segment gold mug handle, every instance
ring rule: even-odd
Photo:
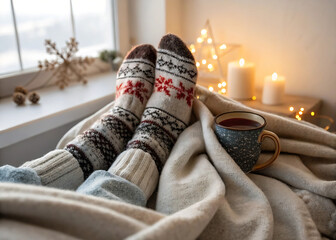
[[[275,152],[271,158],[267,161],[258,165],[255,165],[252,170],[253,171],[260,170],[265,168],[274,162],[279,155],[280,153],[280,141],[277,135],[271,131],[263,130],[260,135],[259,134],[258,141],[259,143],[263,141],[267,137],[274,141],[275,147]]]

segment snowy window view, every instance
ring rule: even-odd
[[[50,57],[45,53],[44,40],[49,39],[56,42],[58,47],[63,47],[69,38],[75,36],[79,44],[79,55],[97,56],[98,52],[103,49],[110,49],[114,47],[113,36],[112,12],[111,0],[28,0],[0,0],[0,74],[8,73],[30,68],[36,67],[38,60],[44,59]],[[17,28],[17,36],[15,30]]]

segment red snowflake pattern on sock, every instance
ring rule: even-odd
[[[117,91],[116,96],[117,99],[120,95],[125,94],[133,95],[139,99],[142,104],[145,98],[148,100],[149,96],[148,98],[147,94],[149,92],[147,88],[145,88],[145,84],[139,81],[138,81],[133,84],[130,80],[126,82],[126,86],[125,84],[124,86],[122,82],[119,86],[116,87]]]
[[[164,92],[166,95],[171,96],[170,93],[170,89],[176,90],[177,92],[175,98],[179,99],[186,99],[188,106],[191,107],[193,99],[194,89],[193,87],[186,89],[182,82],[179,82],[179,87],[174,86],[173,83],[172,79],[165,79],[164,77],[160,76],[156,79],[155,84],[155,91],[160,92]]]
[[[155,83],[155,87],[158,92],[164,92],[166,95],[171,96],[170,93],[169,89],[167,88],[172,88],[173,84],[172,86],[172,79],[165,79],[164,77],[160,76],[158,76],[160,77],[156,79]]]
[[[116,98],[117,98],[121,95],[123,83],[121,83],[121,84],[116,86]]]

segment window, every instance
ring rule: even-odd
[[[51,57],[46,54],[44,44],[44,39],[50,39],[55,42],[59,48],[64,46],[66,41],[71,37],[75,36],[79,44],[79,55],[97,56],[98,52],[103,49],[110,49],[115,48],[115,30],[113,26],[114,13],[113,9],[114,5],[112,0],[28,0],[0,0],[0,75],[7,73],[19,71],[37,66],[38,59],[39,60]]]

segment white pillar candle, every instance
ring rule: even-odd
[[[283,103],[284,98],[285,82],[285,78],[282,76],[278,76],[277,73],[273,73],[272,76],[266,76],[264,82],[262,101],[263,104],[272,105],[278,105]]]
[[[235,99],[251,99],[254,95],[255,72],[255,68],[253,63],[245,62],[245,60],[240,58],[239,62],[230,62],[228,65],[228,85],[227,89],[228,93],[228,96]]]

